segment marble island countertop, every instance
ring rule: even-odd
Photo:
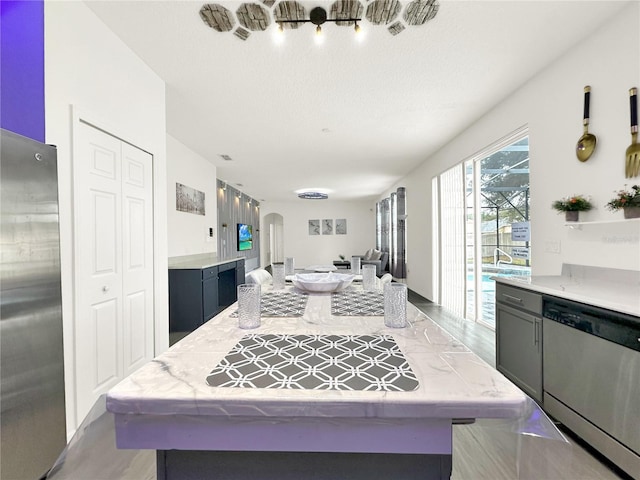
[[[564,265],[561,275],[535,276],[492,277],[495,281],[508,285],[524,288],[541,293],[640,317],[640,272],[572,265]]]
[[[149,415],[153,417],[182,415],[199,417],[256,418],[274,417],[283,418],[369,418],[373,419],[448,418],[521,418],[531,410],[531,400],[508,380],[410,304],[409,311],[410,327],[402,329],[385,328],[382,316],[331,316],[330,294],[315,294],[309,296],[304,316],[295,318],[263,317],[261,327],[251,330],[242,330],[237,327],[237,319],[231,316],[237,307],[231,306],[113,388],[107,395],[107,409],[116,414],[132,417]],[[391,335],[418,379],[419,385],[416,390],[404,392],[211,387],[207,383],[207,377],[244,335],[269,333],[296,335],[314,334],[341,335]]]

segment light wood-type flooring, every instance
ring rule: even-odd
[[[534,435],[518,433],[523,427],[512,422],[483,420],[471,425],[459,425],[454,428],[453,447],[453,480],[613,480],[630,478],[607,463],[605,459],[560,428],[568,441],[545,438]],[[105,412],[103,396],[94,407],[87,420],[79,427],[68,451],[64,453],[65,461],[48,476],[52,480],[85,480],[90,479],[113,480],[156,480],[154,451],[116,450],[112,415]],[[410,291],[409,299],[428,316],[491,365],[495,365],[495,348],[494,331],[484,326],[461,319]],[[393,480],[402,480],[402,473],[398,472]],[[252,477],[245,480],[260,480]],[[325,480],[347,480],[329,478]]]

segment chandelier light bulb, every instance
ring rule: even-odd
[[[316,45],[322,45],[324,42],[324,37],[325,37],[323,33],[320,25],[319,24],[316,28],[316,34],[314,39]]]
[[[273,32],[272,36],[274,43],[279,45],[284,43],[285,39],[285,35],[284,28],[282,23],[278,22],[275,29]]]

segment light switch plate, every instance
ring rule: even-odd
[[[554,253],[558,254],[561,253],[561,244],[560,240],[548,240],[546,241],[545,242],[545,252],[550,253]]]

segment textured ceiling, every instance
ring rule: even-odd
[[[620,9],[625,1],[481,1],[440,0],[438,16],[421,26],[408,26],[395,36],[384,27],[362,20],[362,40],[356,41],[353,29],[329,23],[323,25],[324,43],[316,45],[313,24],[305,24],[296,29],[286,29],[283,43],[275,42],[276,25],[253,33],[244,41],[229,32],[218,32],[206,25],[198,14],[205,2],[186,0],[164,1],[86,1],[89,7],[144,61],[167,83],[167,132],[218,167],[218,177],[258,200],[285,201],[296,199],[295,190],[306,187],[329,189],[331,199],[375,198],[548,64]],[[318,5],[330,11],[332,2],[304,2],[307,11]],[[217,2],[235,13],[243,2]],[[233,161],[225,161],[220,155],[229,155]]]

